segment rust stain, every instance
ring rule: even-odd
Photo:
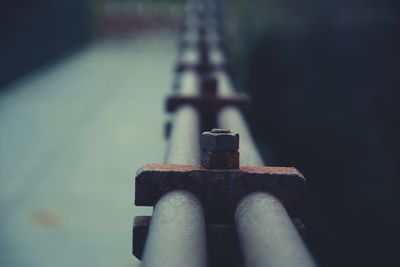
[[[303,176],[296,168],[290,167],[261,166],[241,166],[240,169],[223,170],[224,172],[228,171],[233,172],[254,173],[267,174],[288,174]],[[176,172],[199,171],[219,171],[217,170],[210,170],[203,168],[199,165],[186,165],[164,164],[160,164],[150,163],[141,168],[138,172],[139,173],[143,171],[169,171]]]
[[[32,222],[33,224],[44,227],[45,228],[49,228],[60,227],[62,224],[62,216],[56,213],[42,210],[43,211],[37,211],[33,212],[31,216]]]

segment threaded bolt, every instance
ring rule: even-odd
[[[233,133],[229,130],[225,129],[212,129],[211,131],[203,133],[201,143],[202,152],[201,163],[202,167],[209,169],[239,169],[239,134]]]

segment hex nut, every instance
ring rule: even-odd
[[[217,93],[218,83],[218,82],[214,76],[212,75],[206,75],[206,74],[201,77],[200,84],[202,94],[207,96],[211,96],[215,97]]]
[[[220,170],[239,169],[240,162],[239,161],[239,152],[218,152],[206,151],[202,151],[201,162],[201,166],[206,169]]]
[[[229,130],[221,129],[214,129],[209,132],[202,133],[201,147],[203,151],[220,152],[237,152],[239,148],[239,134],[230,132]]]

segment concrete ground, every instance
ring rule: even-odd
[[[136,40],[94,44],[67,58],[29,75],[10,85],[0,95],[0,267],[52,267],[75,266],[118,267],[137,266],[138,262],[131,256],[131,232],[133,216],[149,214],[150,208],[135,208],[133,204],[134,190],[133,176],[139,167],[147,162],[162,162],[166,146],[163,137],[163,123],[166,116],[163,109],[163,99],[171,90],[173,61],[176,57],[175,36],[170,34],[146,35]]]

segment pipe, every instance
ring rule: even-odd
[[[193,194],[183,191],[173,191],[163,196],[158,202],[154,208],[147,240],[145,246],[142,264],[141,267],[203,267],[207,266],[206,235],[205,224],[203,210],[199,201]]]
[[[277,198],[270,194],[261,192],[256,192],[248,195],[241,200],[236,208],[235,217],[235,223],[238,237],[244,261],[244,266],[259,267],[314,267],[316,265],[282,204]],[[227,107],[220,110],[218,114],[218,125],[222,128],[229,129],[234,132],[238,132],[240,136],[240,165],[245,166],[263,166],[264,163],[256,147],[244,117],[240,110],[234,107]],[[233,86],[229,77],[225,72],[219,70],[214,73],[218,80],[218,90],[220,95],[230,95],[234,94]]]
[[[185,165],[198,164],[200,161],[200,152],[199,135],[200,131],[199,127],[200,123],[199,121],[199,117],[196,110],[192,107],[187,105],[181,107],[176,111],[172,128],[171,133],[170,139],[166,156],[165,161],[168,164],[187,164]]]
[[[145,245],[142,263],[141,267],[185,267],[189,266],[198,267],[207,267],[206,235],[205,218],[203,209],[199,200],[191,193],[184,191],[173,191],[164,195],[157,203],[154,208],[150,225],[148,237]],[[199,164],[200,160],[200,122],[198,113],[193,107],[186,105],[179,108],[174,115],[174,121],[171,132],[168,150],[165,159],[165,163],[170,164]],[[187,72],[177,80],[177,92],[187,94],[196,93],[197,89],[197,79],[191,72]]]
[[[184,267],[188,266],[199,267],[205,267],[207,263],[206,236],[205,219],[204,212],[199,200],[193,194],[183,191],[172,191],[163,196],[157,203],[154,208],[151,221],[148,238],[146,242],[143,256],[142,267]],[[170,139],[169,147],[165,161],[168,164],[198,164],[199,160],[200,150],[198,142],[199,138],[199,125],[197,112],[191,106],[183,106],[176,111],[174,123]]]
[[[292,223],[285,209],[280,202],[273,196],[266,193],[257,192],[249,195],[242,199],[236,210],[235,219],[239,240],[244,259],[245,266],[258,267],[312,267],[316,266],[304,243]]]
[[[233,107],[227,107],[220,110],[218,114],[218,126],[221,128],[228,129],[234,132],[239,133],[240,139],[240,145],[239,149],[240,157],[240,166],[264,166],[263,161],[258,152],[254,141],[253,140],[249,129],[241,113],[237,108]]]

